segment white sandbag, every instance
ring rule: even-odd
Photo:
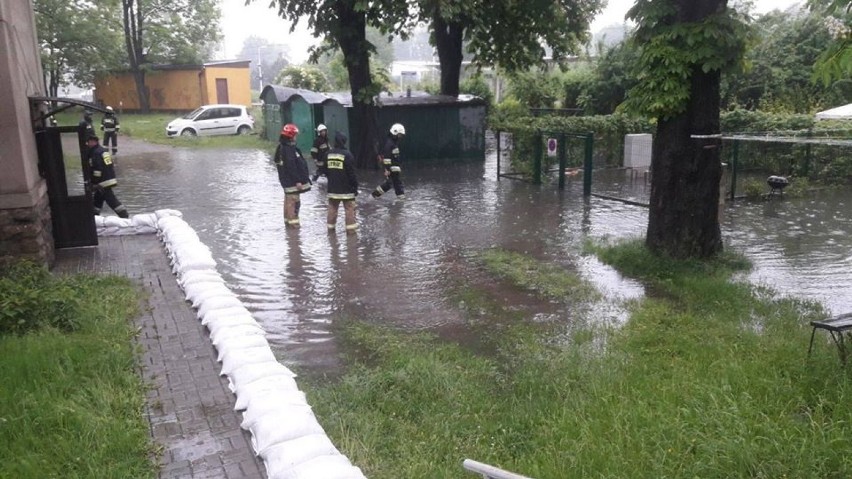
[[[109,227],[105,226],[98,229],[97,232],[98,236],[118,236],[122,228],[113,226]]]
[[[258,335],[265,336],[265,332],[260,325],[255,322],[254,324],[242,324],[232,325],[220,324],[214,329],[210,329],[210,334],[211,342],[216,346],[224,343],[234,338],[252,335]]]
[[[230,376],[232,372],[236,369],[249,364],[272,362],[278,362],[269,346],[259,346],[261,347],[243,348],[236,348],[231,350],[224,357],[222,361],[222,367],[220,375],[225,376]]]
[[[192,300],[200,295],[215,291],[226,292],[231,292],[229,288],[224,283],[224,281],[208,281],[191,284],[182,287],[183,289],[187,300],[191,301]]]
[[[139,226],[135,226],[133,230],[135,234],[153,234],[157,232],[158,231],[156,227]]]
[[[213,282],[224,283],[224,280],[218,272],[214,270],[190,270],[179,276],[177,280],[179,285],[185,290],[187,286],[196,282]]]
[[[104,227],[131,228],[132,226],[131,220],[128,218],[122,218],[115,216],[107,216],[104,220]]]
[[[183,273],[190,270],[215,270],[217,264],[210,254],[205,252],[195,252],[191,253],[180,253],[175,256],[176,262],[172,272],[179,273],[177,272]]]
[[[94,215],[94,217],[96,228],[102,228],[105,226],[104,223],[105,218],[103,216],[99,215]]]
[[[251,443],[256,453],[276,444],[312,434],[324,434],[324,431],[317,421],[312,411],[308,410],[301,410],[292,412],[268,414],[260,418],[251,429],[252,436]]]
[[[243,414],[243,420],[240,427],[246,430],[250,430],[259,419],[266,414],[275,413],[284,413],[298,411],[311,408],[307,401],[304,393],[297,390],[292,390],[288,391],[267,391],[253,395],[249,400],[248,406]]]
[[[224,283],[206,282],[208,283],[198,283],[188,286],[185,290],[186,296],[186,300],[190,302],[193,308],[198,308],[208,299],[216,297],[229,297],[238,298]]]
[[[243,386],[263,378],[273,376],[284,376],[295,377],[295,375],[291,370],[280,363],[271,361],[269,362],[247,364],[237,368],[229,374],[229,389],[233,392]]]
[[[159,219],[167,217],[178,217],[178,218],[182,217],[182,213],[178,210],[170,209],[161,209],[155,211],[154,215]]]
[[[265,449],[257,454],[264,460],[268,475],[282,474],[300,464],[317,457],[340,454],[327,436],[323,434],[312,434],[276,444]]]
[[[229,308],[244,308],[242,303],[237,297],[217,297],[209,299],[199,307],[197,315],[199,318],[203,318],[208,313],[214,310],[217,310]]]
[[[267,376],[241,386],[234,391],[237,397],[234,409],[236,411],[247,410],[249,404],[256,395],[273,394],[287,394],[291,392],[300,392],[294,378],[286,375],[279,375],[275,376]]]
[[[224,342],[216,348],[218,352],[217,361],[221,362],[226,354],[234,349],[258,347],[263,347],[270,348],[270,345],[264,336],[254,335],[245,336],[234,338]]]
[[[237,307],[230,307],[212,310],[206,313],[201,319],[202,325],[207,326],[211,333],[215,332],[218,328],[243,324],[249,324],[256,325],[257,323],[248,311],[242,306]]]
[[[155,214],[149,213],[144,214],[136,214],[131,217],[131,222],[132,226],[138,230],[140,228],[148,228],[156,230],[157,228],[157,218]]]
[[[271,471],[267,466],[267,471],[268,479],[313,479],[317,478],[328,479],[364,479],[365,477],[358,467],[353,466],[345,456],[338,454],[332,455],[318,456],[303,462],[290,469]]]

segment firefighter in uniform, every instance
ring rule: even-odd
[[[117,181],[111,156],[109,152],[99,145],[99,138],[93,134],[88,136],[86,144],[88,148],[88,162],[93,189],[93,200],[94,214],[99,215],[104,202],[105,201],[120,218],[128,218],[128,213],[126,209],[116,197],[112,189],[117,185]]]
[[[326,176],[326,156],[329,150],[329,139],[327,135],[327,127],[323,124],[319,124],[316,128],[316,132],[317,134],[310,152],[312,157],[315,162],[316,169],[311,181],[317,181],[319,176]]]
[[[301,152],[296,146],[296,137],[299,131],[295,124],[290,123],[285,125],[282,129],[274,158],[278,173],[279,181],[285,193],[284,210],[285,223],[287,227],[296,228],[300,226],[299,214],[300,206],[300,195],[311,189],[308,166]]]
[[[334,148],[329,151],[326,160],[327,192],[328,200],[327,225],[329,233],[335,230],[340,202],[344,206],[346,233],[354,233],[357,229],[355,209],[356,203],[355,199],[358,193],[358,182],[355,170],[355,161],[351,152],[346,149],[347,136],[339,131],[335,133]]]
[[[100,128],[104,134],[104,141],[103,146],[107,148],[111,147],[111,155],[117,155],[117,137],[120,127],[118,119],[115,115],[114,110],[111,106],[107,106],[105,115],[102,120]]]
[[[390,190],[392,185],[398,199],[405,199],[403,184],[401,178],[400,156],[399,143],[405,134],[405,129],[403,125],[396,123],[390,129],[389,134],[379,158],[380,164],[384,167],[386,180],[371,193],[374,198],[378,198]]]
[[[93,127],[92,120],[91,111],[85,110],[82,118],[78,124],[78,129],[82,130],[82,136],[80,140],[81,145],[81,149],[85,150],[87,146],[87,140],[90,136],[95,135],[95,131]]]

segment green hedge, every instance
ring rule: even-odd
[[[593,116],[561,117],[554,116],[532,117],[519,103],[507,101],[496,106],[488,117],[491,130],[512,133],[515,148],[510,155],[513,171],[531,175],[536,141],[545,142],[547,136],[558,133],[594,133],[594,164],[596,168],[621,166],[623,161],[624,135],[655,132],[655,123],[648,120],[631,118],[621,114]],[[852,148],[815,145],[810,149],[810,163],[806,168],[803,164],[805,146],[788,143],[763,143],[743,142],[740,151],[741,168],[767,170],[778,174],[803,175],[825,183],[852,183]],[[752,135],[795,136],[804,138],[837,137],[852,138],[852,121],[816,121],[812,115],[768,113],[742,110],[721,113],[720,118],[722,131],[726,134],[738,133]],[[569,166],[582,166],[583,141],[570,141],[568,145]],[[542,166],[547,169],[552,165],[545,159]]]

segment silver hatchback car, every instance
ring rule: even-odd
[[[223,104],[215,104],[202,106],[192,112],[170,122],[166,128],[166,133],[169,137],[180,136],[190,137],[195,136],[230,135],[239,134],[248,134],[252,132],[254,125],[254,119],[243,105]]]

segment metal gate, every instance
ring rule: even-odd
[[[47,183],[55,248],[63,248],[98,245],[98,241],[92,205],[92,188],[85,159],[85,147],[82,131],[75,126],[41,128],[35,132],[38,154],[40,171]],[[69,161],[78,153],[79,158],[66,164],[63,149],[63,139],[66,146],[77,145],[79,151],[69,156]]]

